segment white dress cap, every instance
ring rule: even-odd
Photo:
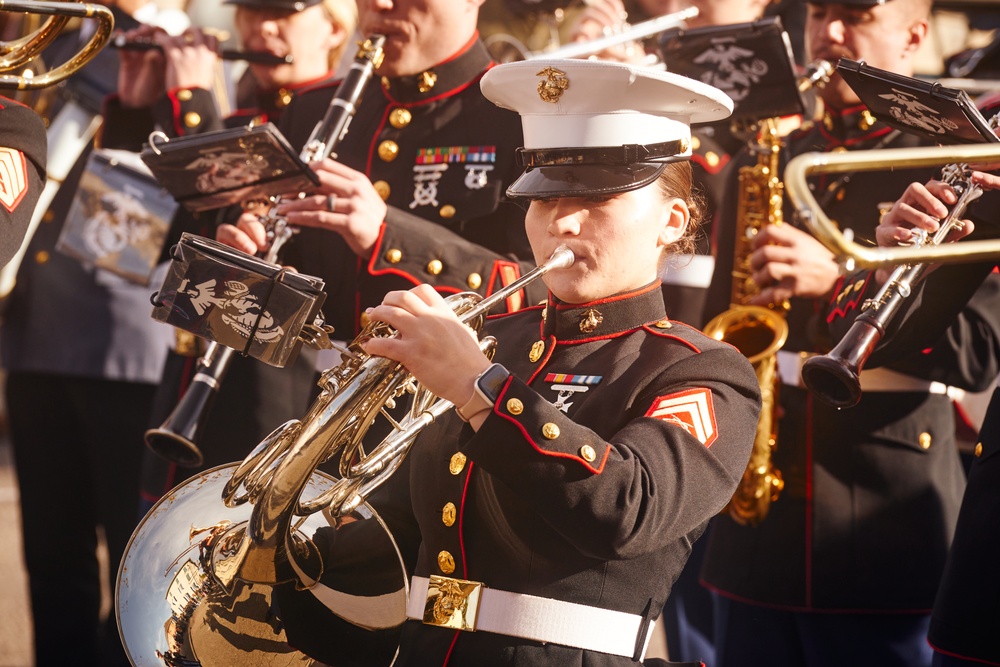
[[[646,185],[661,173],[667,163],[691,157],[690,124],[722,120],[732,114],[733,102],[722,90],[684,76],[649,68],[598,60],[540,59],[502,64],[488,71],[480,81],[483,94],[498,106],[520,113],[525,145],[519,157],[528,170],[508,191],[509,196],[540,197],[621,192]]]

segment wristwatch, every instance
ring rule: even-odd
[[[460,407],[456,407],[456,413],[464,421],[468,422],[472,416],[482,411],[492,409],[498,399],[504,385],[510,374],[501,364],[494,363],[482,372],[477,378],[474,384],[474,394],[468,402]]]

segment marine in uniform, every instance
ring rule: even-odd
[[[523,230],[523,211],[505,198],[504,189],[518,174],[515,149],[521,144],[521,129],[517,115],[488,103],[479,90],[478,81],[494,63],[481,41],[475,35],[450,58],[418,73],[380,78],[366,89],[347,133],[336,149],[337,161],[366,175],[388,207],[378,240],[367,258],[359,258],[341,238],[322,230],[304,228],[289,245],[288,262],[303,271],[326,279],[328,298],[324,312],[340,338],[350,339],[360,330],[362,309],[379,303],[386,292],[428,282],[445,293],[473,290],[485,295],[521,276],[521,260],[530,256]],[[335,88],[328,86],[306,92],[292,104],[279,126],[294,145],[301,145],[330,103]],[[523,295],[515,295],[506,306],[512,310],[528,303]],[[333,198],[335,210],[344,212],[347,202]]]
[[[1000,390],[995,390],[978,436],[952,544],[934,604],[928,638],[935,651],[934,666],[1000,665],[1000,646],[993,631],[1000,622],[1000,610],[995,603],[1000,595],[1000,577],[990,558],[1000,552],[1000,540],[994,526],[1000,513],[1000,468]],[[903,302],[898,314],[887,323],[885,335],[866,363],[865,368],[880,367],[935,344],[941,337],[949,335],[949,328],[996,271],[996,261],[936,267]],[[898,240],[896,226],[909,227],[916,223],[932,231],[952,206],[944,200],[945,185],[928,186],[936,208],[906,192],[880,224],[879,245],[892,245]],[[989,186],[994,189],[972,205],[965,215],[976,223],[972,238],[997,237],[1000,211],[1000,178],[993,174]],[[849,331],[860,308],[831,308],[829,323],[833,339],[838,342]],[[862,271],[851,279],[861,286],[860,299],[873,298],[882,287],[872,272]],[[1000,312],[994,308],[980,311],[981,319],[997,329]],[[990,352],[999,357],[1000,352],[995,341]],[[900,213],[908,206],[915,214]]]
[[[964,481],[955,441],[956,422],[949,387],[982,391],[995,376],[1000,360],[992,351],[999,332],[985,313],[996,309],[996,285],[984,288],[962,313],[961,320],[938,344],[862,378],[863,398],[849,414],[816,401],[803,386],[799,369],[804,358],[830,349],[824,316],[829,302],[835,310],[857,303],[856,283],[839,278],[830,254],[811,237],[797,230],[768,227],[761,232],[752,259],[762,305],[790,298],[789,338],[778,355],[777,445],[772,458],[786,485],[759,526],[742,525],[725,515],[713,522],[701,580],[717,594],[721,633],[716,642],[719,665],[790,664],[929,664],[931,656],[924,640],[930,611],[954,529]],[[814,3],[806,32],[812,57],[832,60],[849,48],[856,50],[867,32],[885,44],[897,45],[920,20],[907,12],[911,0],[895,0],[879,6],[865,0],[848,3]],[[855,150],[917,145],[918,139],[897,132],[870,115],[837,76],[819,93],[827,104],[824,119],[789,140],[788,156],[810,151]],[[875,174],[820,178],[811,184],[827,214],[861,238],[871,238],[887,193],[901,192],[912,179],[926,179],[926,172],[896,169]],[[732,255],[720,247],[712,304],[720,312],[728,300]],[[731,210],[720,241],[733,243],[734,214]],[[905,60],[896,51],[884,65],[901,72]],[[872,49],[854,57],[886,57]],[[899,16],[888,29],[882,23],[888,15]],[[786,209],[786,228],[793,217]]]
[[[327,67],[336,63],[354,29],[356,19],[353,3],[315,0],[231,0],[226,4],[237,5],[237,24],[244,50],[288,51],[274,55],[293,55],[292,64],[270,65],[253,64],[248,71],[261,82],[255,88],[254,98],[225,118],[220,116],[209,78],[204,82],[197,59],[159,67],[177,70],[172,79],[180,85],[153,91],[154,99],[136,103],[138,94],[125,88],[147,74],[133,67],[131,75],[124,78],[118,94],[107,99],[104,145],[138,152],[154,129],[161,128],[169,137],[192,136],[253,123],[278,122],[285,109],[302,90],[333,80],[333,74]],[[308,350],[287,368],[277,368],[235,355],[213,403],[199,429],[196,443],[206,459],[200,469],[241,460],[251,448],[281,423],[305,414],[315,385],[315,356]],[[174,344],[166,360],[148,425],[159,427],[183,397],[205,349],[192,334],[177,330]],[[182,470],[152,452],[144,453],[141,500],[145,509],[196,469]],[[128,33],[128,39],[156,39],[168,50],[207,49],[208,77],[214,74],[218,44],[213,36],[199,32],[171,38],[149,26]],[[191,214],[183,210],[175,217],[166,248],[176,242],[183,231],[213,237],[218,223],[226,219],[227,211],[210,211]],[[327,33],[310,25],[308,35],[302,36],[301,22],[328,22]],[[329,62],[317,58],[315,49],[330,47]],[[278,21],[285,25],[278,40]],[[127,57],[147,57],[141,52]]]
[[[539,264],[561,243],[576,252],[576,266],[547,273],[548,303],[491,318],[485,329],[499,341],[492,365],[435,290],[425,284],[407,292],[391,292],[369,315],[398,329],[399,337],[366,341],[365,351],[401,361],[426,389],[460,406],[430,425],[413,446],[409,478],[392,477],[371,503],[384,515],[394,516],[405,554],[417,557],[398,663],[405,665],[627,665],[640,660],[654,622],[697,537],[729,498],[746,462],[760,402],[751,365],[734,349],[666,317],[657,265],[663,254],[690,243],[690,121],[717,119],[731,111],[731,101],[715,88],[675,75],[624,64],[568,60],[538,60],[498,66],[483,77],[482,92],[496,104],[522,113],[527,171],[506,192],[530,202],[525,225]],[[290,643],[323,657],[325,637],[298,635],[285,619]],[[473,596],[451,595],[462,588],[475,589]]]
[[[127,665],[113,615],[105,621],[101,616],[101,563],[98,559],[98,530],[103,532],[110,572],[114,572],[135,526],[142,436],[170,338],[170,330],[149,318],[149,290],[57,251],[56,247],[93,145],[87,145],[62,184],[31,239],[6,306],[0,338],[3,365],[7,372],[6,396],[20,493],[25,561],[28,572],[34,632],[35,665]],[[102,98],[115,88],[118,63],[116,53],[104,49],[59,87],[53,118],[71,101],[92,114],[100,113]],[[56,39],[43,56],[50,65],[57,65],[75,54],[86,39],[75,29]],[[120,7],[110,5],[117,26],[127,29],[139,24]]]
[[[17,252],[24,238],[45,179],[47,140],[45,126],[40,116],[24,105],[5,97],[0,98],[0,188],[0,268],[6,265]]]

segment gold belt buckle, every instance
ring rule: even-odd
[[[465,631],[475,631],[483,583],[433,575],[430,575],[422,622],[425,624]]]

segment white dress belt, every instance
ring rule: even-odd
[[[965,394],[964,390],[941,383],[918,378],[886,368],[862,370],[859,376],[862,392],[916,392],[947,395],[953,400],[960,400]],[[783,385],[806,388],[801,375],[801,369],[806,360],[816,355],[812,353],[778,350],[777,355],[778,373]]]
[[[630,658],[634,655],[637,636],[643,621],[643,616],[569,602],[488,588],[483,586],[475,629],[488,632],[616,655]],[[429,581],[427,577],[413,576],[407,610],[407,617],[417,620],[423,619]],[[644,656],[656,624],[650,623],[647,630],[642,652]]]

